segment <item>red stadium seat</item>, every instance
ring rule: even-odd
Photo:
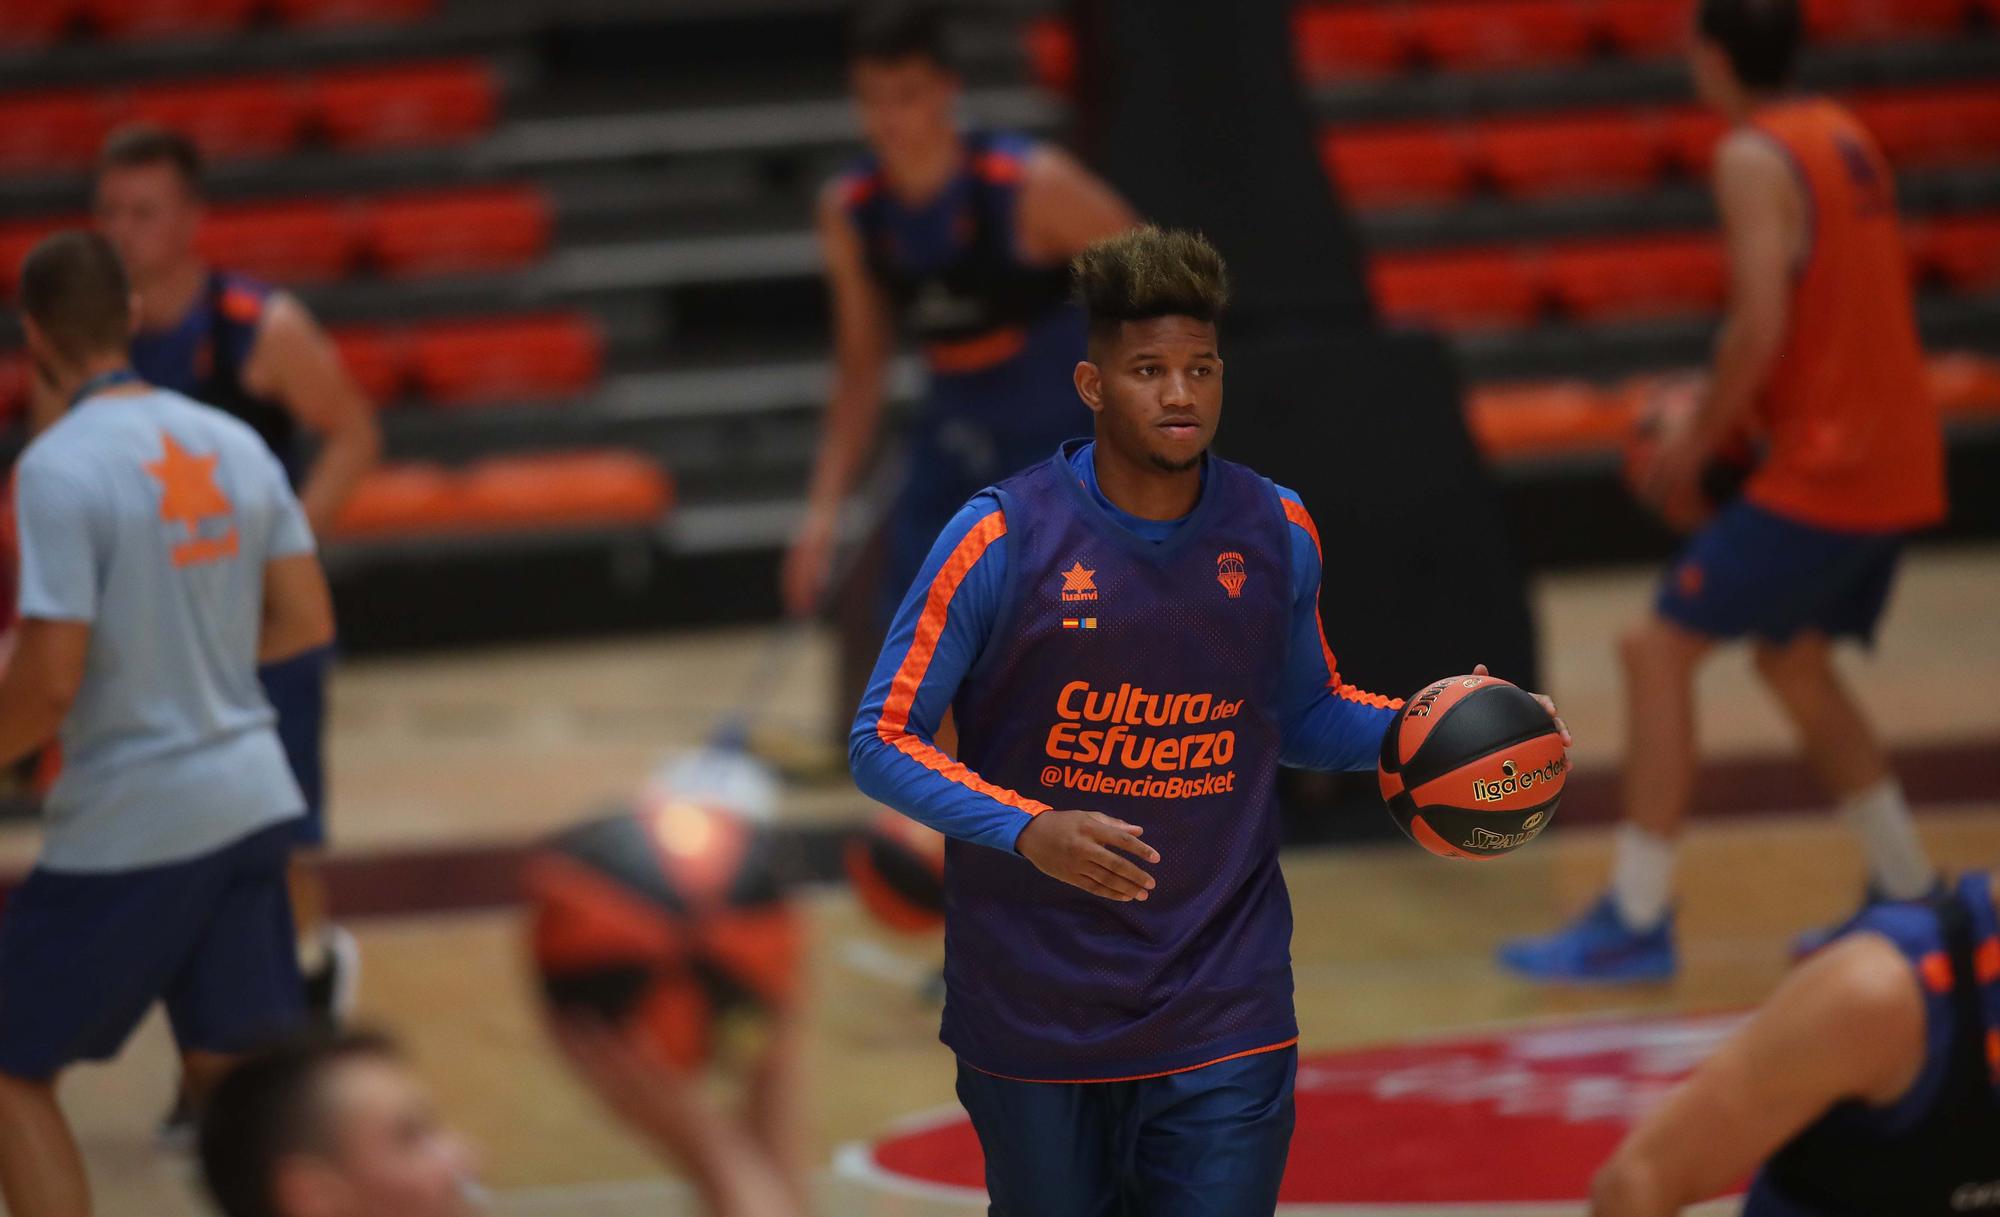
[[[524,528],[630,524],[650,524],[659,520],[672,503],[671,483],[657,462],[634,452],[604,451],[488,459],[465,472],[462,491],[467,524],[484,528]]]
[[[1720,244],[1707,234],[1567,243],[1549,248],[1547,268],[1551,292],[1573,318],[1583,321],[1610,321],[1714,311],[1722,301],[1726,287],[1726,264]]]
[[[592,386],[598,378],[603,342],[591,321],[574,314],[472,321],[426,327],[412,337],[415,378],[422,393],[435,404],[452,405],[573,395]]]
[[[1397,70],[1407,59],[1411,43],[1402,8],[1372,3],[1309,3],[1297,7],[1292,21],[1299,71],[1308,81],[1388,74]]]
[[[1948,416],[1983,415],[2000,414],[2000,359],[1967,353],[1948,353],[1932,357],[1928,363],[1928,384],[1941,412]]]
[[[1406,10],[1415,41],[1434,63],[1452,70],[1556,64],[1581,60],[1591,52],[1593,34],[1587,9],[1577,0],[1429,0]]]
[[[29,369],[25,355],[19,352],[0,352],[0,424],[9,423],[26,408],[27,400]]]
[[[90,164],[112,122],[112,113],[98,94],[79,90],[55,90],[0,97],[0,173],[76,168]]]
[[[1872,42],[1910,36],[1945,36],[1962,29],[1965,23],[1967,0],[1804,0],[1802,7],[1808,38],[1824,42]]]
[[[378,266],[387,274],[400,275],[494,270],[522,266],[538,258],[547,248],[552,220],[547,199],[533,187],[499,187],[381,199],[371,204],[366,215],[367,248]]]
[[[498,86],[493,69],[480,61],[462,61],[378,68],[348,69],[320,74],[313,83],[313,109],[330,142],[343,148],[439,145],[471,139],[489,130],[496,115]]]
[[[2000,286],[2000,214],[1950,217],[1931,221],[1920,233],[1917,240],[1920,261],[1958,291],[1969,293],[1987,291]]]
[[[217,159],[275,156],[289,151],[298,145],[306,117],[303,94],[294,80],[280,77],[246,78],[148,87],[131,92],[125,110],[125,117],[169,126],[193,139],[206,156]]]
[[[1542,290],[1537,265],[1528,255],[1509,249],[1392,255],[1377,257],[1371,268],[1371,284],[1378,307],[1393,322],[1456,329],[1505,328],[1530,324],[1540,309]]]
[[[1417,123],[1401,123],[1367,127],[1350,127],[1328,130],[1322,138],[1322,153],[1326,168],[1347,201],[1361,207],[1420,202],[1448,202],[1468,194],[1474,180],[1465,136],[1455,127]]]
[[[1549,197],[1570,194],[1637,190],[1650,185],[1659,174],[1664,160],[1658,128],[1649,117],[1626,112],[1602,112],[1483,122],[1474,128],[1476,154],[1503,193],[1519,198]]]
[[[1068,21],[1052,16],[1041,16],[1028,22],[1024,31],[1024,49],[1035,78],[1043,87],[1059,93],[1068,93],[1076,83],[1077,53],[1075,31]]]
[[[215,34],[233,32],[248,25],[259,0],[80,0],[82,13],[96,29],[107,37],[124,39]]]
[[[0,7],[0,47],[14,48],[44,46],[59,39],[77,12],[77,0],[7,0]]]
[[[1593,17],[1612,45],[1623,55],[1636,58],[1665,56],[1681,51],[1688,43],[1691,20],[1691,4],[1686,0],[1600,0],[1594,6]]]
[[[2000,89],[1982,86],[1871,93],[1854,98],[1850,104],[1855,114],[1876,137],[1886,157],[1899,167],[1968,163],[1993,159],[2000,154]]]
[[[64,219],[44,219],[0,224],[0,295],[11,296],[16,286],[21,262],[36,243],[50,233],[65,227],[87,227],[90,223],[89,217],[75,216]]]
[[[345,205],[321,200],[215,208],[208,213],[198,240],[203,257],[281,283],[312,283],[336,280],[347,274],[355,262],[358,245],[352,215]]]
[[[1689,107],[1668,112],[1657,119],[1667,159],[1691,176],[1706,180],[1712,167],[1716,146],[1729,127],[1727,122],[1718,115],[1708,110]]]
[[[1491,457],[1527,457],[1617,447],[1631,428],[1631,413],[1621,396],[1584,381],[1483,385],[1474,390],[1468,404],[1468,422],[1477,443]]]
[[[403,395],[408,378],[410,358],[409,343],[405,335],[393,330],[369,328],[352,328],[333,331],[332,339],[347,371],[371,403],[379,407],[393,403]]]
[[[407,23],[420,20],[436,12],[440,0],[271,0],[270,6],[283,21],[296,25],[332,25]]]

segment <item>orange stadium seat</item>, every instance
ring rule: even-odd
[[[1566,243],[1549,249],[1547,266],[1551,293],[1575,319],[1586,321],[1622,320],[1713,311],[1722,301],[1726,286],[1726,265],[1720,244],[1709,235],[1680,235],[1659,237]]]
[[[259,0],[81,0],[82,13],[99,32],[111,38],[132,38],[229,33],[248,25]]]
[[[358,248],[356,229],[348,206],[325,200],[221,207],[209,211],[198,241],[204,257],[279,283],[310,283],[337,280],[349,272],[355,262]]]
[[[490,319],[429,326],[417,331],[412,340],[414,375],[422,394],[437,404],[451,405],[572,395],[592,386],[600,374],[602,339],[589,319],[574,315]]]
[[[2000,90],[1987,86],[1928,89],[1873,93],[1851,99],[1853,113],[1874,133],[1886,156],[1899,167],[1976,162],[2000,157]]]
[[[0,171],[15,172],[74,168],[91,163],[114,117],[102,98],[94,92],[79,90],[54,90],[0,97]]]
[[[604,451],[491,458],[466,470],[462,491],[468,524],[492,528],[548,527],[652,523],[664,515],[673,500],[669,478],[656,462],[635,452]]]
[[[1668,111],[1657,119],[1666,158],[1689,175],[1706,180],[1712,167],[1716,145],[1727,130],[1727,123],[1718,115],[1704,109],[1690,107]]]
[[[1602,0],[1594,5],[1593,17],[1613,47],[1627,57],[1657,57],[1677,53],[1685,47],[1689,37],[1690,5],[1684,0]]]
[[[382,466],[369,472],[358,484],[350,498],[344,503],[335,522],[334,533],[340,537],[363,538],[439,531],[456,525],[464,514],[457,508],[453,475],[437,465],[408,463]]]
[[[1588,113],[1483,122],[1474,128],[1476,155],[1502,192],[1518,198],[1548,197],[1566,194],[1635,190],[1652,184],[1664,161],[1658,129],[1649,117],[1629,112]]]
[[[2000,215],[1975,215],[1934,219],[1922,229],[1916,239],[1920,261],[1956,289],[1963,292],[1980,292],[2000,287]]]
[[[1371,284],[1378,307],[1393,322],[1457,329],[1504,328],[1531,323],[1540,309],[1542,290],[1537,265],[1529,256],[1512,249],[1385,255],[1375,259],[1371,268]]]
[[[402,334],[394,330],[356,327],[332,332],[332,340],[347,371],[371,403],[379,407],[393,403],[403,395],[410,368],[409,340]]]
[[[1819,42],[1869,42],[1908,36],[1943,36],[1963,28],[1967,7],[1966,0],[1804,0],[1802,7],[1808,37]]]
[[[1928,361],[1928,381],[1933,397],[1945,416],[2000,414],[2000,359],[1963,352],[1936,355]]]
[[[1074,86],[1077,68],[1077,49],[1074,29],[1068,21],[1055,16],[1042,16],[1031,20],[1024,29],[1024,48],[1035,79],[1044,87],[1057,92],[1066,93]]]
[[[538,258],[547,248],[552,220],[548,200],[533,187],[499,187],[377,199],[366,211],[366,248],[383,272],[396,275],[494,270],[522,266]]]
[[[1631,413],[1620,396],[1583,380],[1479,386],[1472,392],[1468,406],[1468,421],[1476,442],[1487,455],[1499,457],[1528,457],[1616,447],[1630,431]]]
[[[1577,0],[1438,0],[1410,6],[1406,12],[1416,43],[1433,62],[1450,70],[1556,64],[1581,60],[1590,53],[1594,37],[1587,9]]]
[[[342,148],[438,145],[474,138],[488,130],[496,117],[498,85],[492,68],[481,61],[448,62],[338,70],[319,74],[312,84],[313,109],[329,141]]]
[[[1322,137],[1322,154],[1327,170],[1348,202],[1363,207],[1402,203],[1451,201],[1468,194],[1474,178],[1464,135],[1456,127],[1415,123],[1329,129]]]
[[[1301,74],[1311,81],[1359,75],[1380,75],[1396,71],[1406,60],[1412,43],[1401,8],[1370,3],[1312,3],[1299,6],[1293,16],[1294,41]]]
[[[270,0],[270,7],[285,22],[297,25],[339,25],[413,22],[433,14],[438,8],[439,0]]]
[[[124,117],[158,123],[179,130],[194,140],[206,156],[218,159],[271,156],[289,151],[298,145],[306,117],[303,94],[294,79],[283,77],[248,77],[234,79],[154,86],[133,90],[128,99]]]
[[[0,47],[34,47],[46,45],[61,37],[77,10],[76,0],[7,0],[0,7]]]

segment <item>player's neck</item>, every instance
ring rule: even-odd
[[[140,331],[153,331],[169,329],[178,324],[193,305],[207,279],[207,268],[200,259],[191,257],[177,263],[169,269],[148,279],[133,283],[140,305],[138,324]]]
[[[1099,490],[1110,503],[1124,513],[1140,519],[1158,521],[1178,520],[1192,511],[1200,497],[1203,473],[1199,464],[1186,470],[1166,471],[1143,461],[1129,460],[1100,440],[1093,445],[1092,458]]]
[[[1722,108],[1725,118],[1733,125],[1739,125],[1747,122],[1759,112],[1784,99],[1786,95],[1783,90],[1756,90],[1740,88],[1726,101]]]
[[[920,205],[935,197],[959,170],[965,154],[962,139],[954,132],[948,139],[940,140],[932,147],[916,150],[892,163],[885,160],[882,167],[890,192],[906,204]]]
[[[78,393],[96,380],[130,370],[129,358],[124,351],[109,351],[84,358],[80,363],[62,370],[55,386],[58,396],[63,403],[71,403]],[[143,387],[135,382],[126,382],[104,388],[103,395],[142,391]]]

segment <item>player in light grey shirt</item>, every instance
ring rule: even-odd
[[[27,448],[14,475],[21,566],[18,641],[0,685],[0,764],[11,763],[60,733],[65,769],[50,794],[43,855],[0,919],[0,1188],[14,1217],[74,1217],[89,1210],[81,1161],[53,1095],[56,1076],[73,1061],[113,1056],[154,1001],[164,1001],[195,1096],[239,1053],[298,1024],[302,1000],[284,880],[290,822],[304,809],[257,677],[257,664],[326,644],[333,635],[330,601],[305,519],[277,460],[248,426],[217,410],[141,383],[126,364],[132,298],[116,256],[100,236],[67,231],[37,245],[20,274],[28,351],[39,375],[70,408]]]

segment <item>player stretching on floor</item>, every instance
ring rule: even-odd
[[[37,866],[0,916],[0,1188],[12,1217],[82,1217],[90,1208],[82,1161],[55,1099],[56,1076],[74,1061],[112,1057],[156,1000],[165,1003],[191,1091],[198,1095],[233,1055],[294,1027],[305,1015],[285,886],[286,858],[304,802],[278,739],[255,667],[325,645],[333,633],[330,601],[308,526],[279,464],[251,429],[226,414],[142,383],[128,365],[131,292],[114,250],[98,235],[67,231],[35,246],[20,273],[28,356],[70,408],[26,449],[16,469],[20,548],[19,635],[0,687],[0,765],[10,764],[60,732],[66,767],[46,801],[46,834]]]
[[[948,834],[946,996],[941,1039],[959,1055],[958,1093],[980,1136],[995,1217],[1080,1217],[1122,1210],[1159,1217],[1271,1213],[1292,1131],[1297,1036],[1289,962],[1291,911],[1279,864],[1274,780],[1280,763],[1329,770],[1371,769],[1399,703],[1342,684],[1317,621],[1321,563],[1315,527],[1296,495],[1207,452],[1221,415],[1223,370],[1215,326],[1227,295],[1222,260],[1200,237],[1145,228],[1090,246],[1074,272],[1090,321],[1089,360],[1076,366],[1073,383],[1095,420],[1095,434],[971,499],[940,536],[897,616],[850,739],[853,774],[867,794]],[[947,707],[957,713],[959,760],[938,751],[933,736]]]
[[[1666,1217],[1727,1189],[1757,1169],[1743,1217],[1951,1217],[2000,1211],[2000,928],[1993,875],[1977,871],[1928,902],[1880,906],[1863,911],[1840,941],[1800,966],[1756,1014],[1630,1135],[1597,1177],[1592,1217]]]
[[[1800,38],[1796,0],[1701,0],[1691,60],[1699,94],[1735,124],[1718,149],[1714,179],[1731,269],[1731,297],[1706,394],[1683,432],[1665,436],[1645,484],[1659,505],[1687,501],[1711,452],[1752,415],[1767,434],[1769,451],[1741,497],[1696,535],[1665,575],[1653,615],[1621,641],[1628,706],[1624,822],[1618,831],[1609,893],[1576,923],[1552,935],[1507,943],[1498,955],[1503,966],[1534,980],[1603,982],[1666,979],[1676,968],[1670,908],[1675,841],[1691,803],[1695,761],[1693,685],[1696,668],[1719,641],[1751,639],[1757,669],[1799,731],[1808,762],[1864,842],[1871,880],[1867,902],[1920,899],[1936,881],[1880,742],[1832,663],[1832,640],[1845,635],[1870,642],[1887,598],[1904,536],[1944,516],[1943,448],[1938,418],[1926,388],[1891,173],[1872,137],[1845,111],[1827,99],[1786,93]],[[1821,931],[1800,938],[1800,951],[1827,940]]]

